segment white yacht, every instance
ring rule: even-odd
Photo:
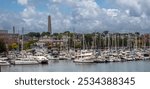
[[[38,52],[32,57],[35,59],[40,63],[43,64],[48,64],[48,59],[45,57],[43,53]]]
[[[141,52],[141,56],[143,60],[149,60],[150,58],[150,54],[147,52]]]
[[[135,57],[133,53],[132,54],[129,50],[125,50],[127,51],[122,52],[122,59],[125,59],[127,61],[131,61],[135,60]]]
[[[111,56],[109,56],[109,59],[113,61],[114,62],[120,62],[121,60],[121,58],[120,58],[118,53],[116,51],[112,53],[111,52]]]
[[[74,60],[74,62],[81,63],[93,63],[95,58],[94,54],[93,56],[93,51],[83,50],[79,51],[81,52],[77,52],[76,57]]]
[[[26,51],[21,51],[23,52],[20,52],[20,54],[16,55],[16,58],[11,60],[11,63],[15,65],[28,65],[35,64],[39,64],[37,60],[29,53],[24,52]]]
[[[35,64],[39,64],[38,61],[33,58],[27,58],[29,57],[25,58],[21,57],[20,58],[16,58],[16,59],[12,61],[12,64],[17,65],[28,65]]]
[[[46,54],[45,57],[49,60],[59,60],[59,58],[60,57],[56,56],[50,54]]]
[[[5,61],[9,58],[5,57],[0,57],[0,66],[6,66],[11,64],[7,61]]]
[[[104,56],[100,56],[100,55],[93,61],[96,63],[105,63],[106,61],[106,60]]]
[[[143,60],[144,59],[144,55],[141,55],[143,54],[139,51],[140,52],[136,52],[136,56],[135,57],[136,61],[139,60]]]
[[[65,52],[60,52],[59,56],[59,60],[67,60],[71,59],[71,55],[70,57],[69,53]]]

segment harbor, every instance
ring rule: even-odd
[[[56,33],[51,35],[49,34],[45,36],[41,36],[38,40],[34,40],[33,37],[26,36],[31,33],[25,34],[23,33],[20,35],[18,35],[18,39],[20,39],[16,41],[15,47],[13,43],[12,46],[13,48],[4,47],[6,46],[5,42],[0,44],[4,46],[1,47],[2,50],[2,47],[7,48],[0,55],[0,63],[1,71],[11,72],[16,71],[20,72],[31,71],[55,71],[55,72],[64,70],[65,71],[82,71],[82,66],[86,66],[85,70],[86,69],[90,68],[91,64],[95,69],[89,69],[89,71],[137,71],[150,71],[146,69],[141,70],[140,66],[136,66],[139,64],[144,63],[149,63],[150,59],[150,34],[130,33],[110,33],[107,31],[102,32],[104,33],[94,33],[88,34],[72,33],[68,31],[67,32],[61,33],[57,33],[57,35],[62,35],[60,39],[56,34]],[[105,70],[99,70],[99,67],[103,67],[108,65],[113,67],[112,70],[107,69]],[[126,65],[126,67],[124,66],[122,70],[118,69],[119,70],[114,70],[113,68],[117,69],[115,65],[120,65],[122,64]],[[133,67],[135,68],[134,70],[130,70],[130,68],[128,65],[132,64],[133,61]],[[62,66],[57,69],[57,62],[59,67],[61,65]],[[124,70],[127,66],[129,70]],[[74,69],[69,69],[73,67],[70,66],[74,66]],[[26,44],[26,43],[31,43],[27,45]],[[24,29],[22,29],[22,33],[23,32]],[[48,67],[52,67],[52,69],[50,68]],[[88,72],[88,70],[84,71]],[[28,40],[24,40],[27,39],[28,37]],[[70,67],[67,69],[65,68]],[[40,70],[36,69],[39,68]],[[145,66],[145,64],[142,65]],[[144,68],[146,67],[141,67]]]
[[[124,27],[117,29],[119,31],[115,31],[111,29],[115,26],[113,25],[108,28],[100,28],[101,26],[99,25],[95,28],[91,28],[90,25],[85,28],[81,28],[85,26],[80,24],[80,21],[76,21],[76,15],[71,18],[72,25],[67,28],[67,23],[65,24],[60,23],[54,24],[55,20],[55,15],[51,14],[46,14],[41,22],[45,23],[40,25],[45,27],[43,28],[37,27],[31,30],[32,26],[10,24],[8,29],[0,29],[0,66],[1,71],[11,72],[16,71],[20,72],[33,71],[56,71],[54,72],[61,71],[87,71],[85,72],[91,71],[129,71],[149,71],[142,66],[146,66],[150,59],[150,32],[142,32],[140,28],[140,30],[125,28]],[[61,27],[56,30],[57,25],[62,25]],[[134,68],[133,70],[130,70],[130,66]],[[121,69],[115,70],[116,67],[118,67]],[[106,65],[106,70],[101,68],[105,67]],[[129,67],[128,70],[125,70],[126,67]],[[94,69],[90,69],[91,65]],[[143,65],[138,66],[138,63]],[[33,23],[35,24],[38,26],[38,23]],[[121,64],[125,66],[123,68]],[[109,67],[113,69],[109,70]],[[83,21],[87,19],[84,18]],[[131,66],[132,62],[134,64]],[[86,30],[90,29],[91,31]],[[140,68],[141,66],[143,70]],[[39,29],[40,31],[36,30]]]
[[[59,51],[55,49],[53,50],[49,50],[46,48],[40,48],[36,47],[29,51],[20,51],[20,53],[17,53],[17,51],[10,51],[7,56],[1,56],[0,58],[0,62],[1,72],[116,72],[114,71],[119,72],[149,72],[150,70],[149,71],[150,64],[149,66],[150,58],[150,49],[148,48],[144,50],[145,49],[135,49],[131,50],[125,49],[123,50],[122,48],[117,50],[108,49],[99,51],[92,49],[70,50],[68,52],[66,51]]]

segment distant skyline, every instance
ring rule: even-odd
[[[47,20],[48,15],[51,15],[52,23],[52,27],[53,33],[57,32],[72,31],[84,33],[91,32],[102,32],[106,30],[110,32],[133,32],[150,33],[150,0],[0,0],[0,30],[9,30],[9,32],[13,32],[13,26],[15,26],[16,30],[20,30],[21,33],[21,28],[24,27],[26,33],[31,31],[34,32],[40,32],[47,31],[48,27]]]

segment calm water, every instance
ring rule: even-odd
[[[149,60],[145,61],[133,61],[125,62],[109,63],[74,63],[70,60],[63,60],[58,61],[49,61],[51,62],[47,65],[19,65],[3,66],[1,67],[1,71],[4,72],[150,72],[150,62]]]

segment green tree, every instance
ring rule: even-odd
[[[85,34],[85,41],[87,45],[87,48],[91,48],[93,40],[93,35],[91,34]]]
[[[41,36],[50,36],[50,33],[48,32],[43,32],[42,31]]]
[[[104,31],[103,34],[106,35],[110,32],[108,31]]]
[[[81,42],[80,44],[79,42],[75,44],[75,48],[78,49],[80,49],[82,47]]]
[[[24,45],[24,48],[25,50],[30,49],[33,44],[34,46],[34,43],[38,42],[36,41],[28,41],[30,42],[26,42]]]
[[[11,47],[13,48],[11,49],[17,49],[18,47],[17,43],[12,43]]]
[[[6,45],[3,39],[0,39],[0,53],[6,52]]]
[[[135,32],[135,35],[138,36],[141,34],[139,32]]]
[[[31,32],[27,34],[26,35],[30,37],[35,37],[40,38],[40,33],[38,32]]]

